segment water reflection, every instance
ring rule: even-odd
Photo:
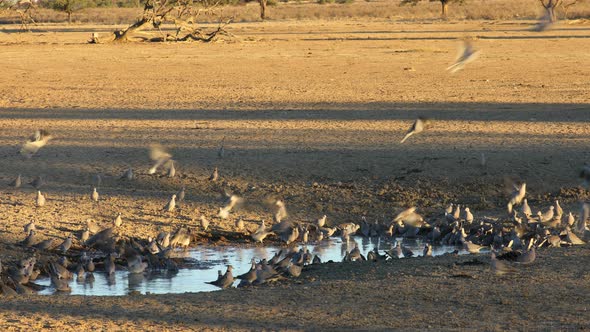
[[[72,295],[112,296],[125,295],[133,292],[158,294],[213,291],[220,289],[204,282],[217,279],[217,270],[225,271],[226,265],[231,264],[234,268],[235,276],[249,271],[252,256],[258,260],[271,257],[281,247],[239,247],[223,246],[217,247],[204,246],[191,249],[188,256],[197,262],[197,268],[181,269],[175,273],[164,271],[154,271],[143,274],[130,274],[126,271],[120,270],[108,277],[103,271],[96,272],[91,276],[87,275],[84,281],[71,281]],[[377,238],[352,237],[349,242],[344,242],[339,238],[333,238],[323,241],[319,244],[309,244],[304,246],[314,255],[319,255],[323,262],[331,261],[340,262],[347,252],[353,249],[357,244],[364,257],[376,247],[381,253],[394,248],[401,239],[389,240]],[[422,256],[424,243],[421,239],[404,239],[402,243],[413,251],[416,256]],[[433,246],[433,256],[441,255],[458,249],[451,246]],[[54,294],[54,289],[50,287],[40,292],[40,294]],[[50,286],[50,279],[41,279],[37,283]],[[467,253],[461,249],[460,254]]]

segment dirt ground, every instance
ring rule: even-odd
[[[527,32],[531,22],[478,21],[413,23],[350,20],[342,21],[296,21],[234,24],[229,28],[238,40],[208,44],[85,44],[92,31],[106,33],[115,27],[42,25],[31,33],[13,33],[17,27],[0,28],[0,108],[1,256],[3,262],[23,254],[14,244],[25,237],[21,227],[32,219],[37,220],[42,238],[61,238],[80,229],[88,217],[106,225],[120,211],[125,219],[120,234],[146,237],[184,225],[194,227],[201,214],[212,217],[220,205],[221,188],[245,197],[247,203],[233,218],[243,214],[250,229],[271,215],[264,203],[270,197],[284,198],[292,219],[306,222],[327,213],[330,224],[359,220],[362,215],[387,222],[401,208],[416,204],[425,215],[438,213],[449,201],[468,205],[477,217],[503,215],[506,198],[504,177],[527,182],[530,202],[536,212],[558,198],[566,211],[577,212],[579,199],[590,199],[588,192],[579,188],[578,169],[589,160],[590,43],[589,24],[561,24],[546,33]],[[301,283],[203,294],[99,298],[33,296],[3,300],[0,318],[9,329],[39,328],[76,329],[263,329],[436,329],[521,330],[590,328],[588,309],[588,248],[544,250],[536,264],[522,269],[516,277],[500,279],[490,274],[487,265],[452,267],[452,263],[473,257],[406,260],[379,265],[323,266],[308,273]],[[161,142],[175,157],[180,175],[174,178],[149,176],[148,145]],[[462,37],[472,37],[481,57],[457,74],[451,75],[444,69],[454,61]],[[56,137],[31,160],[18,157],[19,146],[37,127],[49,130]],[[42,174],[48,206],[36,209],[34,188],[10,189],[6,185],[20,173],[26,181]],[[418,115],[435,119],[433,127],[402,144],[398,143]],[[174,215],[160,212],[170,195],[186,185],[187,201]],[[94,174],[102,174],[101,204],[92,204],[89,198]],[[138,177],[129,183],[117,180],[126,167],[132,167]],[[214,220],[214,229],[231,232],[233,221]],[[221,179],[216,184],[206,180],[214,167],[218,167]],[[221,160],[216,154],[222,143],[226,152]],[[482,152],[486,157],[486,167],[479,165]],[[249,239],[237,236],[229,241],[245,242]],[[451,277],[466,273],[472,277]]]

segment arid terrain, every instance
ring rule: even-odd
[[[79,231],[88,217],[106,225],[121,211],[125,220],[120,235],[149,236],[184,225],[194,226],[201,215],[211,216],[218,234],[230,234],[238,214],[244,216],[248,230],[254,230],[261,219],[273,220],[265,202],[274,197],[284,199],[292,220],[311,221],[326,213],[332,225],[357,220],[366,215],[369,220],[389,221],[401,208],[416,205],[425,216],[438,214],[451,202],[468,205],[477,217],[506,215],[506,179],[527,182],[529,202],[538,211],[559,199],[566,212],[578,213],[580,200],[590,200],[590,193],[580,187],[579,168],[590,159],[590,24],[583,21],[563,22],[543,33],[529,32],[532,21],[463,21],[407,23],[390,20],[349,20],[234,23],[227,28],[236,38],[214,43],[166,43],[86,44],[92,32],[108,34],[115,26],[70,25],[39,25],[30,33],[17,33],[18,26],[0,26],[0,192],[0,259],[4,262],[24,255],[16,243],[24,238],[23,225],[36,219],[42,238],[63,239],[67,234]],[[158,330],[312,330],[383,329],[574,330],[590,328],[590,248],[584,247],[541,249],[535,264],[520,268],[515,276],[497,277],[490,272],[488,256],[478,256],[475,264],[459,265],[477,256],[449,256],[371,264],[330,264],[310,268],[300,282],[208,293],[100,298],[68,296],[23,296],[1,300],[0,324],[7,330],[41,329]],[[173,154],[179,174],[173,178],[149,175],[148,146],[159,142]],[[444,69],[454,61],[461,38],[471,37],[481,56],[454,75]],[[38,127],[50,131],[55,138],[30,160],[17,155],[21,145]],[[220,206],[222,188],[246,198],[246,205],[225,222],[213,217]],[[42,174],[48,205],[35,208],[35,189],[25,184],[19,191],[6,186],[20,173],[26,182]],[[188,199],[175,214],[160,212],[169,196],[185,185]],[[418,115],[435,119],[431,127],[400,145],[401,139]],[[195,242],[250,243],[246,235],[221,238],[199,233]],[[89,200],[95,174],[102,174],[99,206]],[[137,178],[130,182],[118,180],[127,167],[133,167]],[[220,180],[214,183],[207,180],[214,167],[219,168]],[[224,159],[217,156],[221,144],[225,150]]]

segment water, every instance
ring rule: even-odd
[[[95,280],[91,282],[87,280],[83,282],[78,282],[74,279],[70,284],[72,295],[112,296],[126,295],[132,292],[159,294],[194,292],[206,292],[220,289],[204,282],[216,280],[220,269],[224,274],[227,265],[232,265],[234,269],[234,276],[247,272],[250,268],[252,258],[259,260],[265,258],[270,259],[281,247],[238,247],[224,246],[218,247],[202,246],[194,248],[189,251],[189,259],[196,260],[197,268],[180,269],[179,273],[171,274],[165,271],[149,272],[142,274],[131,274],[123,270],[117,270],[114,276],[108,277],[103,271],[94,271]],[[401,239],[389,240],[374,238],[353,237],[348,244],[342,242],[341,238],[332,238],[317,245],[306,245],[309,251],[320,256],[323,262],[331,261],[340,262],[347,251],[352,250],[357,243],[361,252],[366,257],[367,253],[377,247],[381,253],[394,247],[399,240],[414,252],[415,256],[422,256],[424,245],[420,239],[412,240]],[[455,251],[457,247],[449,246],[434,246],[433,251],[433,257]],[[37,279],[37,283],[46,286],[51,286],[49,278]],[[49,287],[38,293],[46,295],[55,293],[53,287]],[[460,255],[467,252],[463,250],[459,251]]]

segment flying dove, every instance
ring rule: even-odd
[[[512,212],[513,207],[521,204],[526,195],[526,183],[523,183],[519,186],[514,186],[515,191],[512,194],[510,199],[508,203],[508,213],[511,214]]]
[[[549,12],[550,11],[545,11],[544,16],[540,17],[536,24],[531,28],[531,31],[537,32],[541,32],[546,30],[550,28],[551,27],[553,23],[551,20],[551,16]]]
[[[491,255],[491,263],[492,269],[496,275],[501,276],[506,274],[513,273],[516,271],[514,268],[509,266],[505,263],[496,259],[496,255],[492,250]]]
[[[162,166],[166,164],[170,167],[169,161],[171,161],[172,155],[165,151],[161,145],[157,144],[150,145],[150,150],[149,155],[151,160],[156,163],[149,169],[148,174],[152,174],[156,173],[157,169]]]
[[[275,203],[276,211],[274,215],[275,222],[280,222],[285,218],[288,216],[284,202],[280,200],[277,200]]]
[[[464,68],[465,65],[475,60],[479,55],[480,51],[474,49],[470,40],[464,38],[462,47],[458,56],[454,64],[446,68],[452,73],[455,73],[460,70]]]
[[[421,133],[423,131],[431,124],[432,120],[427,118],[422,117],[418,117],[408,131],[400,143],[404,143],[410,136]]]
[[[20,151],[21,155],[26,156],[24,157],[31,158],[40,149],[44,146],[53,138],[50,133],[45,130],[41,129],[35,132],[22,147]]]

